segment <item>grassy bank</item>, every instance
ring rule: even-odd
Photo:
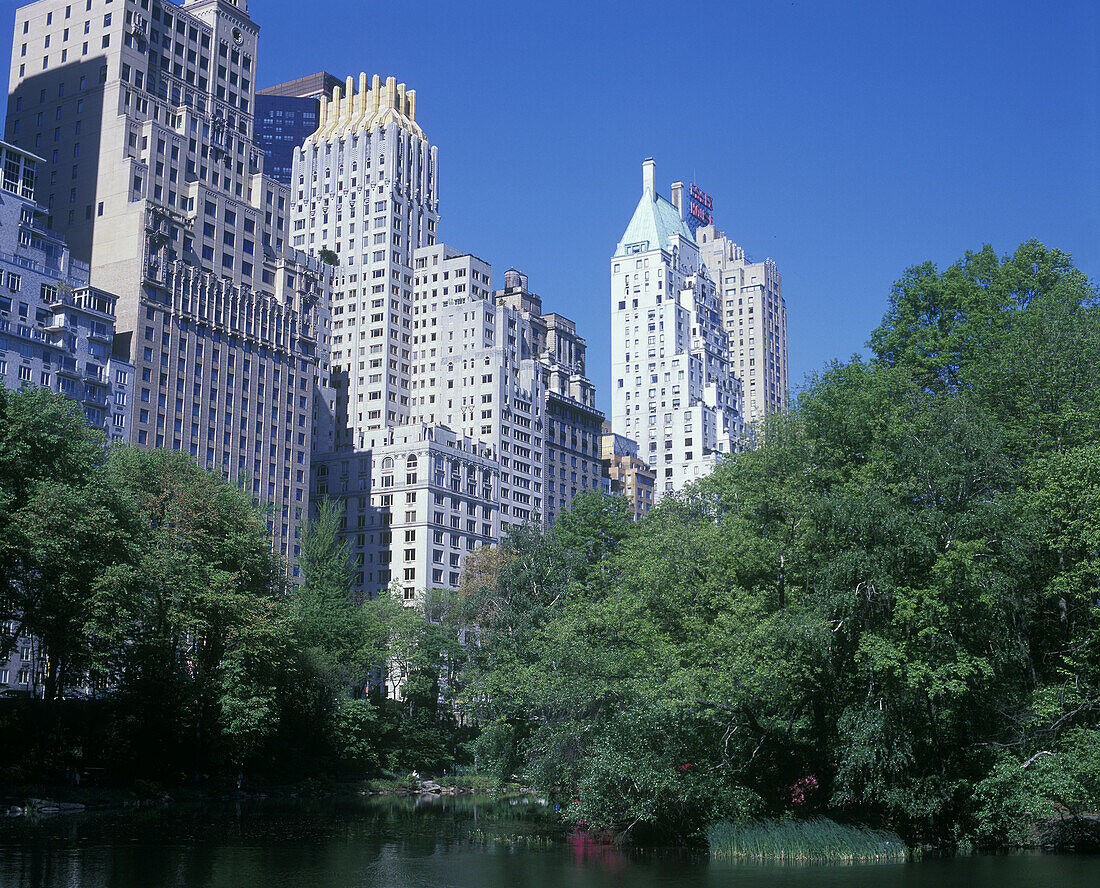
[[[906,846],[896,834],[862,827],[842,825],[827,819],[815,819],[806,821],[778,820],[749,821],[742,823],[719,822],[706,831],[711,855],[717,858],[752,860],[845,862],[903,860],[906,856]]]

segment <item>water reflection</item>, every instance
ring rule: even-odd
[[[777,888],[783,886],[866,888],[895,885],[910,888],[1030,888],[1035,885],[1100,885],[1100,860],[1035,856],[852,866],[765,866],[712,863],[697,855],[662,852],[628,852],[580,833],[564,834],[548,807],[524,801],[463,796],[432,799],[387,797],[253,801],[97,812],[35,822],[22,819],[0,820],[0,886],[17,888],[169,886],[188,888],[231,886],[350,888],[422,886],[501,888],[576,886],[587,888],[736,885],[740,888]]]
[[[580,830],[574,830],[566,837],[566,843],[571,850],[574,861],[578,869],[590,866],[596,866],[611,873],[621,873],[626,869],[627,859],[622,849],[610,843],[605,837],[592,835]]]

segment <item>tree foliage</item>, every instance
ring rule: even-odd
[[[71,401],[42,390],[0,391],[0,620],[16,622],[18,632],[1,636],[5,658],[18,638],[32,638],[40,656],[40,678],[24,711],[46,727],[31,744],[10,746],[0,763],[40,771],[92,764],[122,779],[192,780],[256,769],[299,776],[328,772],[372,773],[382,768],[451,767],[464,734],[438,699],[443,670],[459,664],[454,623],[385,599],[368,603],[351,598],[352,561],[340,531],[341,511],[326,500],[305,527],[301,543],[301,585],[287,583],[285,563],[272,553],[265,518],[249,496],[177,451],[108,446]],[[387,662],[401,655],[412,659],[402,703],[381,699],[373,683]],[[77,702],[93,705],[82,736],[62,728]],[[51,711],[40,719],[34,706]]]
[[[485,726],[481,749],[506,771],[522,771],[570,796],[574,817],[602,827],[688,837],[713,818],[809,812],[890,825],[911,838],[949,843],[966,836],[1019,836],[1020,817],[1088,810],[1099,803],[1096,757],[1079,754],[1100,726],[1100,651],[1096,646],[1099,530],[1094,505],[1100,495],[1100,316],[1096,291],[1064,254],[1031,241],[1002,260],[988,246],[941,272],[928,263],[909,270],[894,288],[884,323],[871,336],[872,359],[833,364],[811,380],[788,415],[770,417],[758,448],[730,459],[634,527],[582,507],[548,533],[515,533],[471,600],[482,645],[472,658],[464,705]]]

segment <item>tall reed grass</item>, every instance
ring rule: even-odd
[[[783,820],[764,820],[739,823],[721,822],[712,825],[707,832],[711,856],[718,858],[749,860],[771,860],[795,862],[849,862],[905,860],[907,852],[903,841],[895,833],[854,826],[845,826],[824,818],[803,821]]]

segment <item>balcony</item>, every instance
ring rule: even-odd
[[[20,226],[34,231],[51,238],[61,240],[55,231],[48,228],[44,220],[33,216],[30,218],[23,217],[20,221]]]
[[[54,278],[69,280],[63,269],[60,261],[54,257],[50,257],[48,262],[40,262],[25,256],[0,251],[0,259],[28,270],[47,275]],[[79,281],[72,280],[69,282],[76,286],[83,286]]]
[[[9,319],[0,318],[0,332],[6,332],[27,340],[52,345],[54,344],[44,331],[26,324],[21,324],[12,325]]]

